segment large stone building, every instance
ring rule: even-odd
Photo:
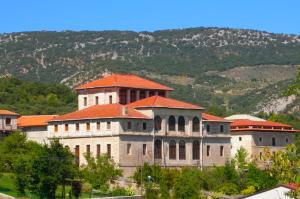
[[[16,113],[6,110],[0,110],[0,140],[5,136],[12,132],[17,130],[17,117],[20,116]]]
[[[235,115],[224,118],[232,122],[231,125],[231,139],[232,149],[231,153],[233,158],[237,151],[242,147],[246,149],[250,157],[260,161],[266,146],[270,151],[272,153],[279,150],[283,150],[289,144],[293,143],[295,134],[299,132],[298,130],[294,130],[292,126],[276,122],[267,121],[263,119],[256,117],[248,115]]]
[[[203,120],[203,108],[199,106],[168,98],[168,94],[172,89],[152,81],[146,80],[137,76],[133,75],[114,74],[92,82],[83,85],[77,88],[78,96],[78,111],[57,117],[48,122],[48,139],[58,138],[60,142],[74,152],[77,158],[78,164],[86,164],[84,155],[90,153],[95,156],[105,153],[112,157],[115,161],[124,171],[126,175],[130,175],[134,171],[135,167],[141,165],[145,162],[154,163],[169,167],[192,166],[204,167],[202,166],[223,165],[230,157],[230,133],[229,122],[224,119],[204,114],[207,118]]]

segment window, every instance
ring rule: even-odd
[[[84,106],[87,106],[87,97],[84,97]]]
[[[285,139],[286,141],[287,144],[289,141],[289,139],[288,138]]]
[[[132,124],[129,120],[129,122],[127,122],[127,129],[131,129],[132,128]]]
[[[100,122],[97,122],[97,130],[100,130],[101,124]]]
[[[77,166],[79,166],[80,160],[79,153],[80,155],[80,150],[79,145],[76,145],[75,148],[75,158],[77,159],[75,159]]]
[[[95,104],[98,105],[99,103],[99,97],[97,95],[95,98]]]
[[[114,103],[112,102],[113,100],[112,99],[112,95],[110,95],[109,98],[109,104],[110,104]]]
[[[90,122],[86,123],[86,130],[89,131],[90,131],[90,123],[88,123]]]
[[[127,154],[130,155],[131,155],[131,144],[127,144]]]
[[[146,94],[145,90],[141,90],[140,93],[140,99],[142,99],[146,98]]]
[[[143,144],[143,155],[146,155],[147,151],[147,145],[145,144]]]
[[[175,117],[174,116],[170,116],[168,120],[169,131],[175,131],[176,129],[175,130],[176,126],[175,128],[176,122]]]
[[[261,151],[259,154],[259,159],[262,160],[263,159],[262,156],[263,155]]]
[[[76,123],[76,131],[79,131],[80,130],[80,126],[79,123]]]
[[[272,137],[272,146],[276,146],[276,138],[274,137]]]
[[[210,145],[207,145],[207,151],[206,149],[207,156],[210,156]]]
[[[193,160],[199,160],[200,158],[200,144],[198,140],[194,140],[196,141],[193,141],[192,152],[192,156]]]
[[[101,145],[99,144],[97,144],[96,156],[99,157],[101,153]]]
[[[192,128],[193,132],[199,132],[200,130],[200,119],[199,121],[198,117],[194,117],[193,120],[192,124]]]
[[[58,132],[58,125],[54,125],[54,132]]]
[[[159,91],[158,94],[159,96],[163,97],[167,96],[166,95],[165,91]]]
[[[123,89],[122,88],[119,92],[119,103],[125,105],[123,104],[127,104],[127,90]]]
[[[224,132],[224,126],[222,125],[220,125],[220,132]]]
[[[86,155],[89,156],[90,156],[90,145],[86,145]]]
[[[174,160],[176,160],[176,142],[173,140],[172,139],[169,143],[169,159]]]
[[[262,142],[262,137],[259,137],[259,141]]]
[[[206,131],[209,132],[210,132],[210,125],[206,125]]]
[[[162,157],[162,144],[161,140],[157,140],[155,141],[154,152],[154,158],[157,159],[161,159]]]
[[[135,102],[136,100],[136,90],[131,90],[130,93],[130,102]]]
[[[107,144],[107,156],[110,157],[111,157],[111,144]]]
[[[69,125],[67,124],[65,124],[65,131],[68,132],[69,130]]]
[[[222,157],[224,154],[224,146],[220,146],[220,156]]]
[[[7,125],[11,125],[11,118],[5,118],[5,124]]]
[[[185,132],[185,120],[183,116],[179,116],[178,121],[178,131]]]
[[[149,97],[154,96],[155,95],[155,91],[149,91]]]
[[[145,122],[143,122],[143,126],[142,124],[143,128],[143,130],[147,130],[147,123]]]
[[[107,122],[107,129],[111,129],[111,122]]]
[[[242,141],[242,137],[239,137],[239,141]]]
[[[186,158],[185,143],[182,139],[179,143],[179,159],[181,160],[185,160]]]
[[[160,116],[155,116],[154,121],[155,125],[155,129],[156,131],[160,131],[161,130],[161,126],[162,120]]]

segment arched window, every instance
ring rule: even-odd
[[[175,127],[176,121],[174,116],[170,116],[168,120],[169,131],[175,131],[176,130]]]
[[[194,140],[196,141],[193,141],[192,152],[193,160],[199,160],[200,158],[200,144],[198,140]]]
[[[169,143],[169,159],[175,160],[176,158],[176,142],[173,140],[172,139]]]
[[[200,120],[196,117],[193,118],[192,128],[193,132],[199,132],[200,128]]]
[[[160,131],[161,130],[161,126],[162,120],[160,116],[155,116],[154,119],[154,124],[155,122],[154,126],[155,124],[155,129],[156,131]]]
[[[185,120],[183,116],[180,116],[178,119],[178,130],[184,132],[185,130]]]
[[[162,157],[162,144],[161,140],[157,140],[155,141],[154,152],[154,158],[157,159],[161,159]]]
[[[179,159],[181,160],[185,160],[186,158],[186,156],[185,143],[182,139],[179,143]]]

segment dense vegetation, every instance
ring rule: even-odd
[[[75,93],[69,88],[61,84],[53,84],[37,82],[32,82],[20,80],[13,78],[0,78],[0,109],[7,109],[16,112],[20,114],[60,114],[72,111],[76,109],[77,103],[77,98]]]
[[[92,158],[91,154],[85,154],[89,164],[79,167],[77,166],[74,155],[65,147],[55,140],[48,145],[41,145],[35,142],[27,141],[25,135],[15,132],[5,138],[0,144],[0,191],[16,196],[22,196],[28,198],[64,198],[68,194],[70,198],[78,198],[82,193],[86,197],[91,195],[93,190],[98,190],[94,196],[134,195],[134,193],[131,188],[125,189],[117,186],[113,187],[109,186],[119,177],[122,176],[122,172],[110,158],[104,154],[96,158]]]

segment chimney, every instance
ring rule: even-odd
[[[122,106],[122,115],[128,115],[128,107],[126,106]]]

